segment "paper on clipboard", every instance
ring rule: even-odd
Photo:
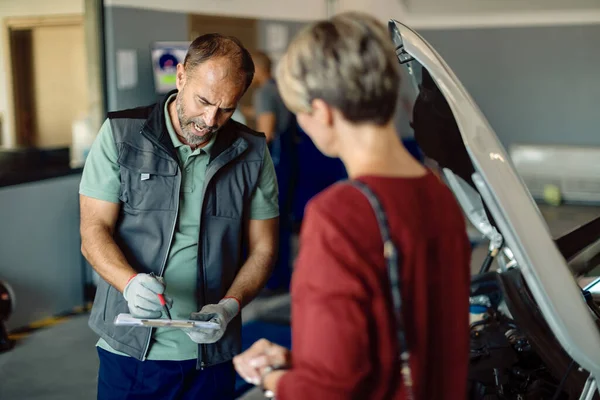
[[[115,319],[114,324],[117,326],[125,326],[158,327],[192,328],[211,329],[218,329],[221,327],[217,323],[205,321],[185,320],[158,319],[138,318],[134,317],[127,313],[120,313]]]

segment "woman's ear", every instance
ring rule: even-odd
[[[311,114],[314,120],[318,121],[322,125],[328,127],[332,126],[333,120],[333,109],[327,103],[320,99],[314,99],[311,104],[312,110]]]

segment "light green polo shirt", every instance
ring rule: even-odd
[[[165,106],[166,125],[173,144],[177,151],[182,175],[178,219],[164,274],[167,294],[174,299],[171,311],[172,319],[188,319],[191,313],[197,311],[196,296],[198,242],[202,193],[206,169],[214,142],[214,138],[203,148],[192,151],[190,147],[181,142],[175,132],[167,108],[169,103],[175,99],[173,94]],[[119,203],[118,197],[120,185],[117,149],[108,119],[102,126],[86,160],[80,187],[80,194],[102,200]],[[197,358],[197,345],[179,328],[156,328],[154,332],[147,358],[153,360],[184,360]],[[249,214],[251,219],[263,220],[277,217],[279,213],[278,204],[278,190],[275,172],[267,146],[257,188],[252,197]],[[112,349],[104,340],[100,339],[97,346],[117,354],[126,355]]]

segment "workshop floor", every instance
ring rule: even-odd
[[[12,351],[0,354],[0,400],[69,400],[94,399],[96,392],[98,362],[94,346],[97,339],[87,325],[87,315],[78,315],[49,328],[39,330],[20,340]],[[600,215],[600,207],[572,207],[568,206],[556,208],[541,206],[540,208],[554,236],[564,233]],[[265,317],[283,320],[289,317],[289,295],[283,295],[275,298],[260,299],[249,305],[244,311],[245,322]],[[486,252],[485,246],[480,246],[473,251],[472,271],[477,272]],[[243,398],[247,400],[262,398],[259,392],[253,391],[246,394]]]

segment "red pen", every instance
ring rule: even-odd
[[[164,297],[163,294],[158,294],[158,297],[161,304],[168,318],[169,319],[171,320],[172,319]]]

